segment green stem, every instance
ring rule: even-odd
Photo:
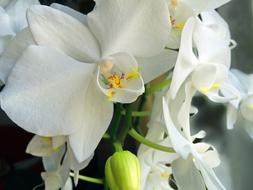
[[[133,129],[129,130],[128,134],[133,138],[139,142],[145,145],[158,150],[171,153],[175,153],[175,150],[172,148],[161,145],[155,143],[150,141],[141,135],[135,130],[132,128]]]
[[[104,190],[109,190],[108,184],[107,183],[105,179],[104,186]]]
[[[85,176],[80,175],[77,177],[81,180],[97,184],[104,185],[104,180],[99,178],[96,178]],[[74,177],[74,173],[70,172],[70,176],[73,177]]]
[[[113,142],[113,145],[116,152],[120,152],[124,150],[123,149],[122,146],[120,142],[116,141],[117,142]]]
[[[120,141],[120,142],[124,144],[124,142],[129,130],[132,126],[132,106],[133,105],[129,104],[127,105],[126,106],[126,114],[124,118],[125,120],[125,126],[120,128],[122,129],[121,130],[119,134],[118,138]]]
[[[135,118],[135,119],[133,123],[134,128],[140,133],[143,134],[142,131],[140,124],[140,119],[142,118],[139,117]],[[141,97],[139,106],[138,107],[138,111],[141,112],[142,112],[143,109],[145,105],[146,101],[146,93],[144,93]],[[149,114],[150,117],[150,112],[148,112]],[[146,86],[145,87],[146,89]]]
[[[146,88],[146,92],[144,92],[148,95],[152,94],[158,91],[160,91],[165,88],[170,86],[171,82],[171,79],[165,79],[165,80],[156,84],[153,84]]]
[[[148,111],[133,111],[132,114],[133,117],[146,117],[150,116],[150,112]],[[126,111],[124,110],[122,111],[121,112],[122,115],[126,115]]]
[[[121,116],[121,111],[122,109],[120,104],[115,104],[115,109],[114,113],[115,113],[111,126],[112,124],[112,127],[110,131],[111,137],[113,142],[114,141],[115,141],[117,137],[117,134],[119,127],[122,115]]]

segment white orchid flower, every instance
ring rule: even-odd
[[[93,155],[82,163],[79,163],[74,156],[70,146],[68,144],[67,137],[63,136],[51,137],[43,137],[35,135],[27,147],[26,152],[35,156],[42,157],[44,167],[46,171],[41,174],[44,181],[45,181],[45,185],[46,189],[50,190],[50,189],[54,190],[60,188],[71,189],[72,185],[68,182],[70,170],[73,170],[75,175],[74,176],[75,186],[78,182],[78,177],[79,171],[85,168],[89,163],[92,159]]]
[[[224,20],[214,11],[201,13],[202,20],[196,17],[193,17],[188,20],[183,31],[181,41],[181,46],[173,75],[170,91],[173,100],[176,96],[180,87],[189,80],[193,87],[200,92],[206,95],[211,99],[217,101],[225,101],[218,94],[218,89],[227,77],[230,64],[231,55],[230,40],[230,35],[228,27]]]
[[[227,89],[228,85],[234,89],[234,93],[235,95],[236,93],[237,99],[233,100],[230,101],[227,108],[227,128],[229,129],[233,129],[235,124],[239,117],[239,113],[247,122],[240,123],[240,125],[246,126],[245,127],[249,135],[253,138],[253,129],[252,125],[253,119],[252,120],[253,106],[253,75],[251,74],[246,74],[238,70],[234,69],[232,69],[229,74],[229,78],[227,80],[221,88],[221,90],[224,96],[231,96],[230,92]]]
[[[168,190],[173,190],[169,183],[169,179],[170,179],[172,172],[170,164],[174,160],[179,156],[174,153],[170,153],[158,151],[141,144],[138,151],[138,157],[140,161],[141,167],[141,190],[151,190],[155,189]],[[168,138],[164,139],[165,131],[164,126],[157,122],[149,123],[149,129],[145,139],[147,139],[158,144],[166,146],[171,146]]]
[[[141,189],[144,190],[149,189],[153,189],[172,190],[173,185],[171,183],[172,179],[173,181],[172,175],[174,175],[172,168],[172,163],[174,163],[181,159],[180,154],[176,153],[169,153],[156,150],[150,148],[144,145],[141,145],[138,151],[138,157],[140,161],[141,165]],[[172,142],[171,144],[170,136],[165,137],[166,135],[166,127],[163,121],[162,116],[163,115],[162,110],[162,95],[165,93],[159,93],[155,95],[155,100],[153,106],[152,112],[151,119],[148,124],[148,132],[146,136],[147,139],[158,144],[169,147],[172,147]],[[197,138],[202,139],[206,134],[202,131],[197,134],[193,136],[190,136],[190,142],[194,141]],[[174,112],[178,113],[176,106],[169,104]],[[181,105],[179,99],[176,99],[175,105],[179,106]],[[182,190],[186,189],[188,190],[186,186],[182,186]],[[183,133],[186,131],[180,131]],[[192,110],[189,111],[192,113]],[[206,155],[209,153],[205,153]],[[180,94],[181,97],[181,91]]]
[[[151,148],[145,147],[145,145],[141,145],[139,150],[138,153],[138,157],[140,161],[141,167],[141,190],[149,190],[157,189],[166,190],[170,190],[174,189],[170,186],[169,181],[171,177],[172,173],[172,170],[171,165],[172,161],[179,157],[176,153],[170,153],[158,151]],[[154,127],[150,128],[148,134],[146,138],[161,145],[172,147],[171,146],[168,138],[161,140],[158,139],[162,137],[161,136],[156,139],[154,137],[154,133],[156,134],[160,133],[156,131],[158,131],[162,132],[159,135],[166,134],[162,131],[156,126],[152,126]],[[153,139],[152,136],[152,132],[153,134]]]
[[[152,73],[148,57],[158,55],[163,49],[166,43],[170,26],[167,21],[168,13],[166,3],[162,0],[157,1],[145,0],[140,1],[136,0],[126,1],[120,0],[116,2],[112,0],[97,1],[96,7],[87,17],[87,26],[80,22],[75,18],[60,11],[46,6],[33,6],[28,12],[29,30],[24,30],[23,35],[30,39],[24,43],[22,39],[13,43],[17,43],[20,48],[15,52],[20,52],[34,40],[35,45],[31,45],[24,51],[17,64],[14,62],[19,58],[18,53],[8,60],[10,64],[9,69],[1,76],[8,76],[6,85],[1,94],[1,107],[13,121],[26,130],[42,136],[50,136],[69,135],[70,144],[79,162],[87,159],[93,152],[109,125],[113,112],[113,102],[129,103],[133,101],[144,92],[144,81],[153,80],[149,78],[142,78],[139,72],[139,65],[144,76],[149,77],[148,73]],[[155,73],[164,62],[156,62],[153,66]],[[170,68],[173,64],[167,59],[163,59]],[[172,52],[165,55],[171,59]],[[164,56],[164,51],[157,57]],[[13,53],[9,53],[3,59],[7,57]],[[10,75],[6,73],[11,70]]]
[[[170,112],[167,103],[164,98],[163,103],[163,109],[165,122],[168,132],[172,146],[180,157],[171,163],[173,175],[176,181],[178,188],[184,190],[193,190],[197,189],[200,190],[206,190],[206,188],[212,190],[221,190],[225,189],[214,173],[213,168],[218,166],[220,162],[218,155],[215,149],[211,145],[204,143],[193,143],[193,138],[187,139],[179,132],[177,128],[172,121]]]
[[[170,34],[168,42],[167,47],[176,49],[179,48],[180,44],[181,33],[187,20],[191,17],[194,16],[198,16],[201,12],[214,10],[215,9],[221,6],[230,1],[231,0],[204,0],[206,1],[200,0],[167,0],[169,8],[170,14],[170,21],[172,24],[172,30]]]
[[[26,14],[26,10],[31,6],[36,4],[40,4],[38,0],[3,0],[1,1],[0,2],[0,55],[1,55],[11,39],[16,35],[16,33],[20,31],[27,26]]]

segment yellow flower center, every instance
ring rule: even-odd
[[[170,177],[170,173],[165,172],[161,172],[160,175],[161,177],[168,178]]]
[[[140,77],[140,72],[139,74],[138,68],[136,68],[126,74],[126,80],[128,80]]]
[[[52,137],[42,137],[44,136],[41,137],[43,142],[52,146],[52,149],[56,152],[58,152],[60,149],[60,147],[53,147],[53,141]]]
[[[177,23],[175,17],[174,19],[171,15],[170,17],[170,21],[172,25],[173,28],[175,29],[182,30],[184,28],[184,24]]]
[[[216,90],[220,88],[221,84],[219,83],[214,83],[212,86],[208,87],[202,87],[198,90],[204,94],[207,93],[212,90]]]
[[[115,73],[114,74],[108,77],[107,79],[109,83],[110,88],[122,88],[122,76],[119,76],[119,74]]]
[[[101,81],[104,88],[107,89],[106,94],[106,95],[110,101],[116,93],[116,89],[124,88],[126,85],[128,80],[129,80],[141,77],[140,76],[140,72],[139,74],[138,68],[133,68],[130,70],[126,72],[122,71],[121,68],[118,67],[113,64],[112,60],[108,59],[100,62],[99,66],[100,70],[100,81]]]

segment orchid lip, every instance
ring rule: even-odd
[[[215,83],[213,84],[209,87],[202,87],[198,90],[201,92],[204,94],[205,94],[212,90],[216,90],[220,88],[221,86],[221,84],[219,83]]]
[[[112,99],[117,92],[116,93],[117,90],[127,88],[127,84],[133,79],[135,79],[140,78],[140,74],[138,70],[138,67],[134,67],[127,71],[125,71],[114,64],[112,59],[108,58],[103,60],[99,63],[99,78],[101,86],[105,89],[105,94],[108,98],[108,100],[112,100]]]

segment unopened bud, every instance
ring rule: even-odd
[[[114,153],[111,157],[109,157],[106,163],[105,170],[106,180],[110,189],[113,190],[140,190],[140,164],[138,159],[135,155],[128,151],[121,151],[123,152],[118,152]]]

